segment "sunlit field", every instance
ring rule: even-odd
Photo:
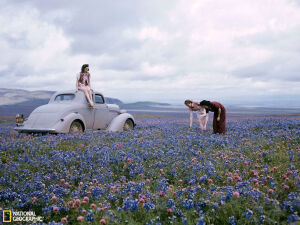
[[[296,224],[299,219],[300,201],[300,178],[299,174],[300,160],[300,116],[281,116],[275,117],[267,116],[251,117],[244,115],[228,116],[226,135],[212,134],[211,120],[207,131],[202,132],[194,122],[194,129],[188,130],[188,115],[139,113],[135,115],[137,123],[134,131],[111,133],[103,131],[88,131],[82,134],[37,135],[19,134],[12,129],[14,124],[2,123],[0,129],[0,208],[27,211],[32,210],[39,216],[43,216],[44,223],[51,224],[203,224]]]

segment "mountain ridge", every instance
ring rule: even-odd
[[[21,113],[27,116],[37,107],[48,103],[50,98],[56,91],[44,91],[40,90],[34,91],[29,91],[21,89],[16,89],[0,88],[0,115],[12,116],[18,114],[16,113]],[[135,109],[135,108],[139,109],[143,108],[144,109],[151,109],[156,107],[171,106],[167,103],[162,103],[147,101],[141,101],[133,103],[125,103],[119,99],[110,97],[105,97],[106,102],[109,104],[116,104],[120,106],[120,108],[131,109]]]

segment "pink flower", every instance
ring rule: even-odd
[[[92,208],[95,208],[96,206],[97,205],[93,203],[89,206]]]
[[[58,212],[59,210],[60,209],[56,206],[54,206],[53,209],[53,211]]]
[[[146,183],[150,183],[151,182],[150,179],[146,179]]]
[[[89,202],[89,199],[86,195],[83,199],[83,201],[88,202]]]
[[[75,201],[75,205],[78,206],[82,205],[81,204],[81,203],[80,199],[76,199]]]
[[[83,182],[80,182],[79,185],[80,187],[83,186]]]
[[[82,222],[84,219],[84,217],[82,216],[78,216],[77,219],[77,221]]]
[[[169,213],[171,213],[173,210],[170,208],[168,208],[167,211]]]
[[[86,213],[86,210],[84,209],[83,208],[81,212],[84,214]]]
[[[233,195],[235,198],[239,198],[240,196],[239,192],[235,191],[233,194]]]
[[[67,202],[67,205],[71,207],[72,205],[73,207],[73,200],[71,200]]]
[[[93,179],[93,183],[97,183],[97,179]]]
[[[242,181],[242,178],[241,177],[236,175],[235,177],[234,175],[234,179],[239,180],[237,181]]]
[[[38,200],[38,198],[36,197],[32,197],[32,201],[34,202]]]
[[[163,192],[159,192],[159,196],[161,197],[165,197],[165,194]]]
[[[141,203],[145,203],[145,199],[144,198],[140,198],[139,201]]]
[[[183,183],[183,180],[181,179],[178,180],[179,183]]]
[[[251,170],[252,175],[254,176],[258,176],[258,172],[254,170]]]
[[[288,185],[284,185],[284,189],[287,190],[289,190],[289,186]]]
[[[100,224],[106,224],[106,221],[103,217],[100,221]]]
[[[61,184],[64,184],[65,183],[65,179],[60,179]]]
[[[269,194],[273,194],[274,192],[274,190],[273,189],[269,189],[268,192]]]
[[[52,202],[56,202],[57,201],[57,197],[55,195],[53,196],[52,196],[51,200]]]
[[[63,223],[67,222],[67,218],[66,217],[62,217],[64,218],[61,218],[61,222]]]
[[[133,161],[131,158],[127,158],[127,162],[130,163]]]

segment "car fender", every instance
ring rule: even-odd
[[[84,126],[84,128],[82,129],[86,130],[86,124],[85,120],[81,114],[77,113],[70,113],[60,120],[54,127],[57,132],[66,133],[68,133],[72,122],[75,120],[81,120]]]
[[[119,115],[112,120],[109,125],[107,129],[109,131],[115,132],[116,131],[122,131],[123,129],[123,127],[127,119],[132,119],[134,125],[135,127],[135,122],[134,118],[131,114],[127,113],[123,113]]]

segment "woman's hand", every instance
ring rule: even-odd
[[[220,121],[220,117],[217,117],[217,121],[219,122]]]

